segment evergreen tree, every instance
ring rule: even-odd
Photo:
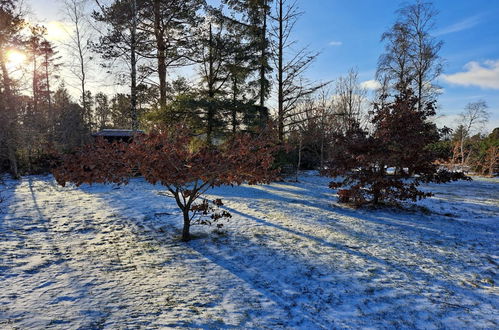
[[[138,129],[137,90],[137,74],[138,70],[137,65],[139,55],[145,53],[150,47],[147,42],[148,36],[146,31],[138,30],[138,23],[140,11],[144,9],[144,0],[116,0],[107,6],[99,5],[99,11],[94,11],[92,16],[98,22],[105,24],[107,29],[100,37],[98,42],[93,44],[93,48],[102,55],[104,60],[110,60],[107,65],[118,59],[122,60],[129,68],[130,94],[130,105],[128,127],[134,129]]]
[[[194,55],[193,53],[194,43],[196,39],[194,35],[195,27],[202,24],[202,18],[199,14],[200,10],[205,6],[205,0],[164,1],[157,0],[148,0],[141,3],[142,8],[139,12],[140,18],[140,29],[147,32],[147,35],[156,47],[151,47],[146,50],[145,57],[156,59],[156,71],[159,82],[159,107],[164,108],[167,102],[167,78],[168,69],[186,65],[191,60]]]
[[[258,119],[261,125],[267,121],[269,114],[266,105],[266,101],[270,95],[271,84],[269,75],[273,71],[270,63],[272,56],[270,40],[269,18],[271,8],[272,0],[224,0],[223,2],[236,12],[237,19],[241,25],[240,34],[240,40],[247,40],[249,48],[253,50],[249,62],[254,76],[250,83],[256,92],[256,99]],[[246,109],[252,111],[251,106]],[[248,113],[250,120],[252,116]]]
[[[73,100],[63,83],[56,91],[54,94],[54,109],[57,116],[56,118],[55,141],[57,149],[68,151],[89,141],[90,135],[88,124],[85,119],[85,109]]]
[[[94,98],[95,110],[95,117],[96,125],[97,129],[101,130],[107,127],[110,121],[111,112],[109,104],[108,96],[100,91],[99,93],[95,94]]]
[[[111,120],[113,128],[120,128],[131,127],[132,125],[131,121],[132,117],[130,113],[131,109],[130,104],[130,96],[122,93],[117,93],[119,94],[114,95],[110,103],[111,103],[110,107],[111,113]]]

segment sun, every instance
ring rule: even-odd
[[[19,51],[15,49],[8,49],[6,55],[7,61],[7,65],[11,68],[17,68],[23,64],[26,60],[26,55],[22,52]]]

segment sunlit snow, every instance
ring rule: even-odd
[[[129,186],[107,186],[101,185],[61,188],[48,176],[30,176],[18,181],[8,181],[0,222],[0,328],[166,328],[170,327],[209,328],[233,327],[250,328],[444,328],[497,328],[499,324],[498,255],[499,181],[490,179],[431,186],[437,196],[406,210],[356,210],[335,204],[334,191],[327,188],[328,179],[306,172],[297,183],[283,182],[262,186],[222,187],[210,192],[210,198],[222,197],[233,218],[220,230],[205,226],[193,227],[194,240],[186,244],[179,241],[180,215],[172,199],[164,196],[161,186],[153,186],[134,178]]]

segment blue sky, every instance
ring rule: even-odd
[[[435,32],[444,43],[441,55],[445,60],[445,78],[439,79],[439,85],[443,87],[444,91],[439,100],[440,106],[439,115],[446,115],[438,121],[454,127],[455,117],[467,103],[482,99],[488,103],[491,116],[487,129],[499,127],[499,0],[437,0],[433,2],[439,12]],[[329,80],[345,73],[351,67],[357,68],[361,80],[365,81],[373,79],[377,61],[384,48],[380,41],[381,34],[389,28],[395,19],[395,12],[401,5],[408,2],[393,0],[310,0],[298,2],[305,13],[296,28],[297,38],[305,45],[309,45],[313,49],[322,50],[322,54],[310,72],[312,78]]]
[[[468,103],[482,99],[488,103],[491,117],[486,130],[499,126],[499,19],[499,0],[434,0],[434,5],[439,12],[435,33],[445,42],[440,54],[445,60],[444,76],[438,82],[445,89],[439,100],[440,107],[439,114],[444,116],[438,120],[440,124],[455,126],[455,117]],[[373,80],[378,57],[383,51],[383,46],[380,42],[380,35],[389,28],[395,19],[395,12],[405,0],[297,0],[304,13],[295,29],[295,38],[300,44],[322,52],[319,58],[309,72],[310,79],[332,80],[345,73],[351,68],[357,68],[361,81]],[[60,13],[61,1],[27,0],[37,20],[46,22],[60,20],[62,16]]]

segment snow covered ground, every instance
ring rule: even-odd
[[[172,200],[164,196],[161,186],[152,186],[137,178],[125,187],[99,185],[61,188],[48,176],[25,177],[19,182],[7,181],[3,211],[0,215],[0,329],[61,328],[65,329],[120,328],[298,328],[302,329],[363,328],[499,328],[499,180],[478,180],[429,187],[438,195],[420,203],[424,208],[403,211],[389,210],[354,210],[336,204],[333,191],[327,188],[327,179],[309,173],[302,176],[299,183],[282,182],[264,186],[221,187],[210,192],[212,197],[222,197],[233,217],[220,232],[214,227],[199,226],[192,229],[196,239],[188,243],[179,242],[180,215]]]

